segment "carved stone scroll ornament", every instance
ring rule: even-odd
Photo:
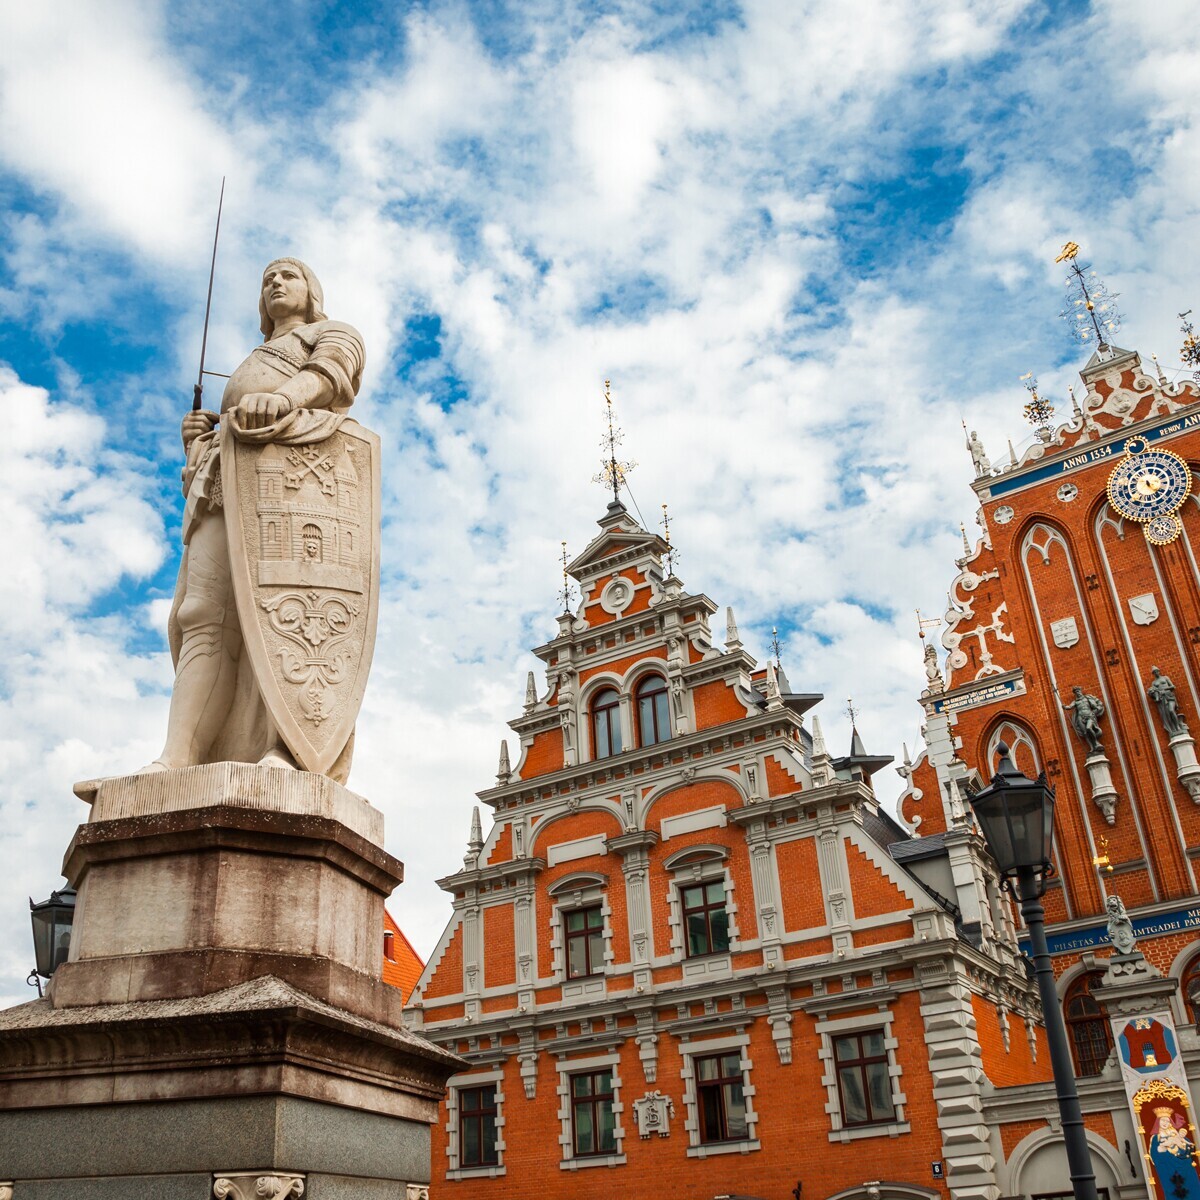
[[[668,1137],[670,1133],[670,1120],[674,1114],[674,1106],[672,1098],[655,1089],[632,1103],[640,1137],[647,1140],[653,1135]]]
[[[413,1183],[408,1183],[406,1186],[405,1200],[429,1200],[429,1186],[425,1184]]]
[[[10,1182],[4,1182],[0,1184],[0,1200],[12,1200],[14,1185]]]
[[[227,1174],[219,1174],[215,1177],[213,1193],[216,1200],[289,1200],[303,1196],[305,1192],[305,1176],[301,1174],[284,1173],[236,1172]]]

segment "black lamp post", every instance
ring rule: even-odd
[[[970,798],[976,819],[1006,887],[1020,901],[1020,910],[1030,936],[1070,1174],[1075,1200],[1098,1200],[1062,1013],[1059,1006],[1044,928],[1044,909],[1041,902],[1047,874],[1050,870],[1055,794],[1042,772],[1035,781],[1021,773],[1012,762],[1008,745],[999,743],[1000,760],[991,783]]]
[[[76,902],[76,890],[70,887],[52,892],[49,899],[36,903],[30,899],[30,906],[36,965],[29,981],[36,984],[41,993],[40,978],[49,979],[60,964],[67,961]]]

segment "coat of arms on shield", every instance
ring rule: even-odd
[[[380,524],[380,447],[378,435],[347,419],[319,442],[251,444],[231,437],[222,438],[222,479],[232,575],[243,637],[267,709],[285,743],[304,771],[327,773],[352,734],[364,692],[375,639],[378,604]]]

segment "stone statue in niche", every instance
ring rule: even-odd
[[[1103,753],[1102,734],[1100,722],[1106,712],[1104,706],[1098,697],[1084,693],[1080,686],[1074,686],[1072,689],[1074,700],[1062,707],[1071,713],[1071,724],[1076,733],[1087,744],[1089,754]]]
[[[373,651],[379,582],[379,438],[347,417],[361,383],[365,349],[356,329],[325,317],[321,285],[307,264],[285,257],[272,262],[263,273],[259,297],[260,326],[264,339],[232,373],[223,393],[220,413],[193,410],[183,420],[184,549],[167,632],[176,670],[165,747],[146,772],[228,760],[312,771],[344,783],[349,771],[355,724]]]
[[[1108,916],[1107,929],[1110,941],[1119,954],[1126,955],[1133,953],[1136,941],[1131,922],[1121,898],[1115,894],[1107,897],[1106,908]]]
[[[1147,688],[1147,696],[1155,705],[1164,728],[1170,738],[1187,732],[1187,722],[1179,710],[1174,683],[1156,666],[1152,666],[1152,680]]]

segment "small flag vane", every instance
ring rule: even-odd
[[[1111,337],[1121,326],[1121,316],[1116,304],[1117,294],[1110,294],[1104,282],[1087,266],[1080,266],[1078,260],[1079,246],[1069,241],[1055,259],[1055,263],[1068,262],[1070,272],[1065,281],[1068,291],[1068,303],[1060,315],[1068,322],[1073,338],[1084,343],[1096,342],[1099,348],[1107,349],[1111,342]]]
[[[564,539],[561,543],[561,556],[562,586],[558,594],[563,614],[569,614],[575,597],[575,588],[571,582],[568,570],[569,557],[567,550],[567,543]]]
[[[919,637],[923,639],[927,636],[927,630],[940,627],[943,623],[941,619],[936,617],[930,618],[924,618],[919,607],[915,610],[918,618],[918,625]]]
[[[1050,425],[1054,412],[1054,405],[1040,396],[1038,390],[1038,381],[1031,371],[1020,377],[1020,379],[1030,396],[1023,409],[1025,417],[1040,435],[1048,436],[1050,432]]]
[[[778,635],[777,627],[773,627],[771,633],[772,633],[771,640],[772,652],[776,668],[781,669],[781,647]]]
[[[617,425],[610,392],[610,382],[607,378],[604,382],[605,392],[607,431],[600,444],[608,453],[602,461],[602,468],[593,478],[593,482],[602,483],[612,491],[614,503],[620,504],[620,488],[625,483],[626,475],[638,465],[631,461],[618,461],[616,457],[616,448],[624,441],[624,434]]]

